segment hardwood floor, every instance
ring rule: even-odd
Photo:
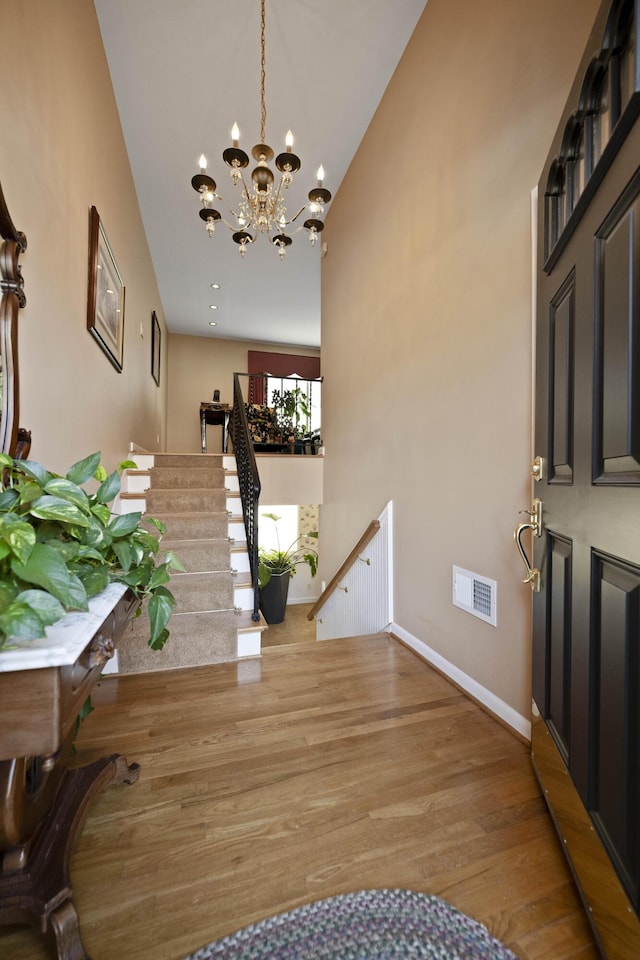
[[[281,624],[271,624],[262,635],[262,648],[264,649],[291,643],[303,642],[316,643],[316,622],[307,620],[307,615],[313,606],[311,603],[287,605],[285,619]]]
[[[282,645],[268,648],[260,660],[101,681],[93,698],[96,711],[85,721],[78,742],[78,763],[118,750],[143,766],[138,784],[108,788],[92,805],[73,858],[72,875],[84,943],[94,960],[177,960],[208,942],[256,920],[316,899],[365,888],[403,887],[438,895],[482,922],[523,960],[596,960],[598,954],[531,767],[527,748],[402,645],[382,634],[368,638]],[[35,932],[15,927],[0,934],[2,960],[45,960],[44,948]]]

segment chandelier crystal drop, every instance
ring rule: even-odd
[[[265,0],[261,0],[261,78],[260,82],[261,116],[260,142],[252,148],[251,153],[257,165],[252,169],[250,183],[242,172],[250,165],[249,155],[239,147],[240,133],[236,122],[231,130],[232,146],[223,150],[223,160],[229,168],[233,186],[241,189],[237,210],[229,209],[230,220],[225,218],[214,206],[215,201],[223,201],[217,190],[216,182],[207,174],[207,160],[203,153],[199,160],[200,172],[192,178],[191,183],[200,196],[201,206],[199,213],[208,235],[213,237],[218,221],[223,223],[232,231],[232,238],[239,246],[240,255],[244,258],[248,247],[262,234],[274,244],[281,260],[285,258],[287,248],[292,242],[292,235],[303,229],[307,230],[310,242],[313,246],[324,227],[323,218],[325,207],[331,199],[331,194],[323,185],[325,173],[321,164],[317,172],[317,185],[308,192],[308,203],[288,219],[284,196],[301,164],[299,157],[292,152],[293,136],[290,130],[285,134],[285,151],[275,156],[275,164],[280,178],[273,172],[269,165],[274,158],[274,150],[265,142],[266,112],[265,93]],[[305,211],[309,214],[306,219],[287,233]]]

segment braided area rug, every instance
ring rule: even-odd
[[[486,928],[439,898],[405,890],[369,890],[333,897],[306,905],[261,921],[203,947],[184,960],[301,960],[517,960],[516,956],[492,936]]]

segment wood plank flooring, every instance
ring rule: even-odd
[[[313,606],[313,602],[303,604],[292,604],[287,607],[284,621],[280,624],[269,625],[262,635],[262,650],[284,644],[304,642],[316,643],[316,620],[308,621],[307,616]]]
[[[95,712],[84,722],[78,742],[78,763],[118,750],[143,765],[139,783],[108,788],[92,805],[73,858],[72,876],[84,943],[94,960],[178,960],[211,940],[264,917],[316,899],[365,888],[409,888],[440,896],[485,924],[523,960],[596,960],[598,955],[569,872],[537,786],[526,747],[402,645],[386,636],[274,646],[261,659],[167,673],[104,679],[94,693]],[[35,931],[0,927],[0,957],[4,960],[45,960],[46,954]]]

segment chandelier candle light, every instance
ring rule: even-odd
[[[247,183],[242,171],[249,166],[249,156],[239,146],[239,129],[235,122],[231,132],[232,146],[223,151],[223,159],[229,168],[234,187],[241,185],[242,191],[238,211],[229,210],[236,224],[229,223],[213,206],[214,200],[223,200],[216,192],[216,182],[206,173],[207,161],[203,154],[199,160],[200,172],[192,178],[191,183],[200,196],[202,206],[199,213],[209,236],[213,236],[217,222],[222,221],[232,232],[232,238],[239,246],[241,257],[245,256],[247,247],[256,240],[259,234],[265,234],[276,247],[281,260],[286,256],[286,249],[292,242],[292,235],[285,233],[286,228],[294,224],[306,209],[310,216],[292,232],[307,229],[311,244],[315,245],[318,235],[324,228],[322,217],[325,205],[331,200],[331,193],[323,186],[324,170],[321,164],[317,172],[317,185],[308,194],[309,203],[299,209],[291,219],[287,219],[284,195],[301,165],[299,157],[292,152],[293,136],[289,129],[285,139],[286,151],[275,156],[275,165],[280,173],[279,184],[274,188],[275,176],[268,163],[274,159],[274,151],[265,141],[266,112],[265,99],[265,0],[261,0],[261,117],[260,142],[253,147],[251,152],[258,165],[251,171],[251,185]]]

